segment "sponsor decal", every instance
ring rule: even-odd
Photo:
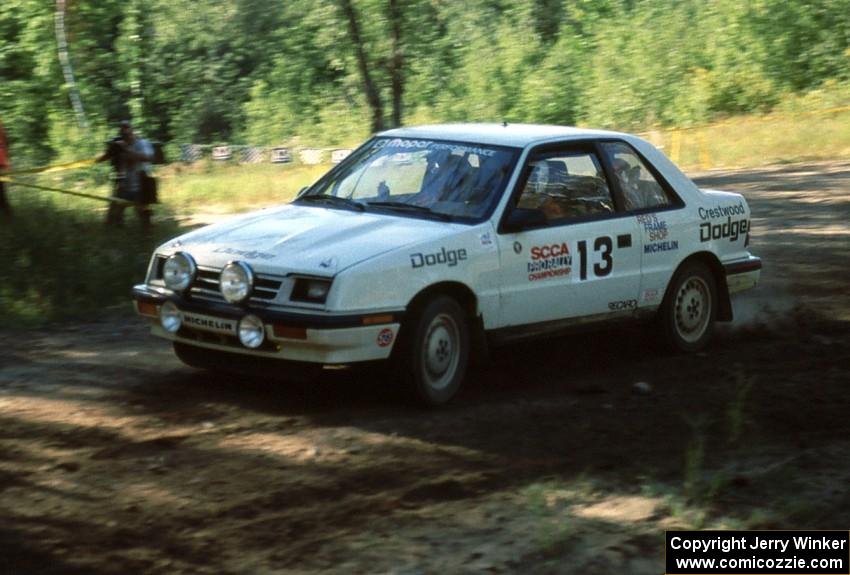
[[[700,223],[700,241],[703,242],[728,238],[732,242],[737,241],[740,237],[745,236],[749,228],[749,223],[747,219],[737,220],[733,221],[731,216],[727,216],[726,221],[721,223],[706,222]]]
[[[638,304],[637,300],[633,299],[628,300],[624,300],[609,302],[608,305],[609,310],[614,311],[618,311],[636,309]]]
[[[650,288],[644,290],[642,295],[641,300],[645,302],[650,302],[657,301],[660,297],[660,290],[656,288]]]
[[[678,241],[674,240],[672,241],[668,241],[652,243],[644,245],[644,253],[648,254],[661,252],[678,250]]]
[[[379,333],[376,340],[379,347],[388,347],[392,342],[394,338],[394,332],[389,328],[383,328]]]
[[[239,256],[248,259],[275,259],[275,254],[266,253],[252,250],[240,250],[235,248],[221,247],[213,250],[213,253],[220,253]]]
[[[378,140],[375,144],[375,148],[395,148],[410,149],[447,150],[453,153],[460,154],[469,153],[484,157],[490,157],[494,155],[496,151],[487,149],[470,146],[422,140],[404,139],[397,138],[390,140]]]
[[[643,214],[635,216],[636,220],[643,227],[646,243],[644,243],[644,254],[649,254],[669,251],[678,250],[678,241],[674,240],[668,242],[669,230],[666,221],[658,217],[657,214]]]
[[[468,259],[467,251],[463,248],[455,250],[448,250],[442,246],[441,251],[433,253],[418,253],[410,254],[410,259],[412,268],[419,268],[427,266],[446,265],[450,267],[456,266],[460,262]]]
[[[522,246],[520,242],[516,241],[513,244],[513,249],[516,254],[520,254],[522,251]]]
[[[708,208],[700,207],[698,210],[699,217],[703,220],[708,220],[739,215],[746,215],[746,210],[741,201],[737,205],[731,206],[719,206],[715,208]]]
[[[480,239],[480,243],[482,247],[489,247],[493,245],[493,240],[490,232],[485,232],[487,233],[480,234],[479,239]]]
[[[570,274],[572,263],[572,257],[566,242],[557,243],[540,246],[535,246],[530,249],[531,261],[527,262],[528,281],[534,281],[563,276]]]
[[[182,312],[182,320],[183,324],[190,328],[217,333],[232,334],[237,333],[237,321],[199,314],[195,314],[186,312]]]
[[[636,216],[637,222],[641,224],[648,240],[652,242],[657,241],[661,241],[667,239],[669,232],[666,221],[658,218],[657,214],[642,214]]]

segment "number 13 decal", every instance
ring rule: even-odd
[[[603,277],[608,275],[612,272],[613,264],[612,252],[613,250],[613,243],[611,238],[606,236],[602,236],[595,239],[593,245],[594,252],[599,252],[602,261],[593,264],[593,272],[598,277]],[[583,240],[578,242],[578,247],[580,263],[580,280],[587,280],[587,242]]]

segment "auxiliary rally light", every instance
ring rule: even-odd
[[[175,333],[180,330],[182,323],[182,314],[176,305],[171,301],[167,301],[160,307],[160,322],[163,328],[170,333]]]
[[[265,339],[265,327],[261,319],[254,315],[246,315],[240,320],[238,328],[238,336],[241,343],[246,347],[251,349],[255,349],[261,346]]]

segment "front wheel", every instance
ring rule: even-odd
[[[687,263],[681,267],[672,280],[664,301],[661,314],[662,329],[668,344],[674,351],[694,352],[704,348],[712,338],[717,312],[717,301],[716,282],[711,272],[705,264],[696,261]]]
[[[447,403],[459,390],[464,380],[470,353],[470,338],[467,317],[460,305],[453,299],[447,296],[439,296],[429,302],[413,317],[400,345],[396,350],[402,374],[419,402],[429,406],[437,406]]]

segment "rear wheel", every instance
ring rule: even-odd
[[[669,346],[676,351],[693,352],[704,348],[712,337],[717,314],[718,302],[715,279],[707,266],[701,262],[695,261],[687,263],[680,268],[672,280],[662,306],[661,320],[663,333]]]
[[[470,332],[467,317],[460,305],[453,299],[447,296],[438,296],[426,304],[406,328],[403,338],[396,350],[398,365],[416,400],[426,405],[433,406],[445,404],[456,395],[463,383],[470,355]]]

